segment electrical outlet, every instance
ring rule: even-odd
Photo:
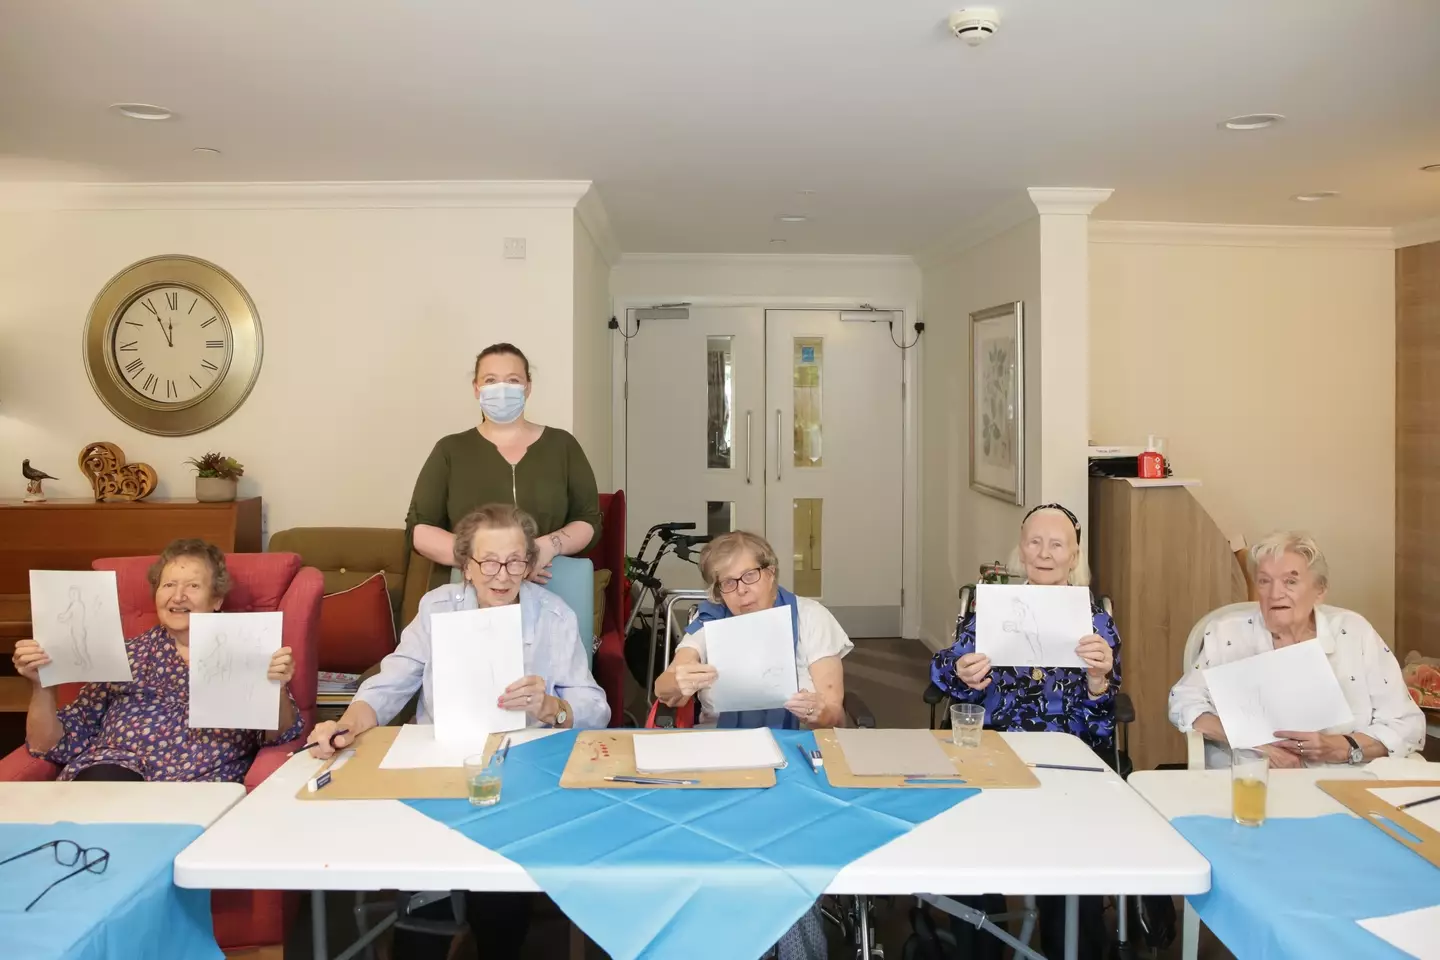
[[[525,259],[526,255],[526,242],[525,238],[508,237],[504,239],[503,248],[503,254],[506,259]]]

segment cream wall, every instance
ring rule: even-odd
[[[584,448],[595,472],[598,486],[603,493],[613,490],[611,459],[612,440],[610,330],[606,327],[611,315],[610,288],[610,267],[587,227],[576,214],[574,221],[573,273],[574,281],[574,417],[573,432]]]
[[[75,468],[78,451],[90,440],[116,441],[130,459],[148,462],[160,473],[160,497],[194,495],[185,459],[217,448],[246,464],[241,494],[265,496],[270,531],[296,525],[401,525],[419,467],[437,438],[478,422],[470,384],[472,358],[486,343],[509,339],[528,351],[539,377],[529,411],[536,420],[569,429],[575,425],[579,389],[593,396],[594,383],[575,376],[574,199],[543,208],[517,207],[512,196],[497,208],[413,208],[408,200],[383,208],[347,209],[317,193],[316,209],[190,209],[172,198],[151,209],[0,210],[0,464],[0,496],[24,494],[18,463],[23,456],[61,479],[45,484],[50,497],[87,496],[88,487]],[[90,302],[111,276],[139,258],[180,252],[211,260],[231,272],[247,289],[258,308],[265,336],[263,368],[251,396],[232,417],[201,435],[175,438],[155,437],[125,426],[102,405],[87,381],[80,349]],[[504,237],[525,237],[527,259],[503,259]],[[598,436],[602,426],[588,421],[584,429]],[[590,455],[604,463],[604,443]],[[289,196],[286,206],[309,203]],[[590,298],[598,281],[587,279]]]
[[[1394,254],[1383,245],[1249,246],[1091,241],[1091,434],[1098,444],[1143,443],[1149,433],[1165,436],[1176,473],[1204,481],[1194,492],[1226,533],[1242,533],[1252,542],[1274,527],[1311,530],[1326,553],[1332,570],[1330,602],[1359,611],[1387,636],[1393,628],[1395,343]]]
[[[913,308],[920,298],[920,271],[911,258],[894,256],[714,255],[627,254],[611,271],[611,291],[617,303],[652,297],[660,301],[690,297],[721,298],[736,297],[826,300],[838,298],[859,299],[878,308]]]
[[[947,644],[953,633],[959,587],[976,579],[980,563],[1006,559],[1015,544],[1024,509],[972,490],[969,484],[969,313],[1019,299],[1025,303],[1026,369],[1040,371],[1041,275],[1040,218],[1034,217],[957,255],[924,266],[922,312],[926,324],[921,380],[921,511],[922,637],[933,649]],[[1026,430],[1026,501],[1034,503],[1041,490],[1041,430]],[[1032,375],[1025,384],[1026,410],[1040,411],[1040,376]],[[1036,420],[1032,413],[1026,417],[1032,427]]]

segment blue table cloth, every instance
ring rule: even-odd
[[[967,788],[862,790],[835,788],[800,762],[796,745],[815,746],[810,732],[773,731],[785,756],[794,758],[769,790],[564,790],[558,783],[575,741],[573,731],[513,747],[506,762],[501,803],[480,809],[463,800],[410,801],[411,806],[520,864],[571,920],[615,959],[684,957],[688,960],[731,960],[762,955],[807,911],[841,868],[978,792]]]
[[[57,885],[26,913],[25,906],[50,883],[77,868],[59,865],[51,848],[0,866],[0,955],[7,960],[149,960],[215,960],[224,956],[214,940],[209,891],[179,889],[173,882],[173,858],[203,832],[200,826],[185,824],[0,824],[0,860],[53,840],[69,839],[84,847],[101,847],[111,854],[104,874],[84,872]]]
[[[1172,825],[1211,863],[1211,891],[1188,898],[1202,920],[1237,957],[1252,960],[1279,958],[1405,958],[1409,956],[1359,926],[1356,921],[1440,904],[1440,869],[1356,817],[1340,814],[1311,818],[1275,818],[1258,827],[1242,827],[1228,819],[1198,816],[1176,818]]]

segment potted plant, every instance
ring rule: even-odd
[[[236,500],[238,479],[244,474],[243,465],[231,457],[216,452],[207,453],[200,458],[191,458],[185,462],[197,471],[196,488],[196,500],[203,502],[226,502]]]

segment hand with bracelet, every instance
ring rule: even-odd
[[[546,694],[547,685],[542,677],[532,675],[524,677],[509,685],[497,701],[497,707],[508,710],[521,710],[543,724],[559,728],[569,728],[573,722],[573,715],[569,705],[565,700]]]

